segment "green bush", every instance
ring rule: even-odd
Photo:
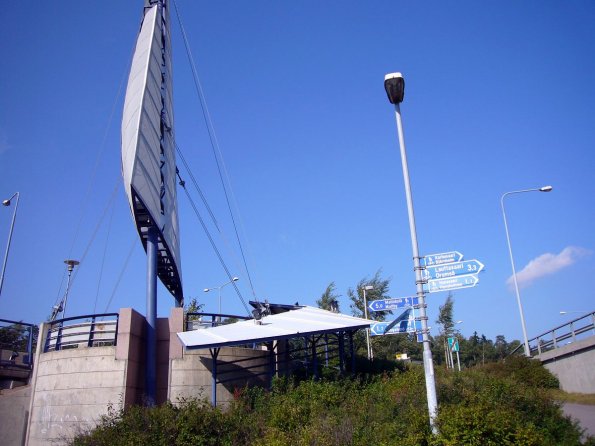
[[[442,370],[436,372],[437,389],[440,406],[436,422],[440,434],[432,435],[429,427],[423,367],[417,366],[376,375],[366,374],[354,379],[330,379],[299,381],[292,379],[276,379],[270,392],[256,387],[236,391],[237,398],[226,411],[214,409],[205,401],[186,401],[177,406],[168,404],[155,408],[132,407],[122,411],[112,411],[103,418],[96,429],[75,439],[72,445],[167,445],[348,446],[401,445],[405,446],[504,445],[579,445],[581,432],[577,425],[564,417],[558,404],[552,400],[547,389],[555,384],[549,373],[537,363],[523,358],[466,370],[460,373]]]

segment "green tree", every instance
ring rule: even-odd
[[[454,332],[454,326],[455,324],[453,315],[454,309],[454,302],[452,293],[449,293],[444,304],[439,306],[439,310],[438,317],[435,322],[441,326],[439,335],[434,339],[433,348],[433,355],[434,359],[438,364],[447,363],[448,347],[447,338],[451,336]]]
[[[357,317],[365,317],[364,306],[364,288],[370,286],[373,288],[366,291],[366,299],[368,303],[373,300],[389,298],[388,291],[389,293],[390,278],[386,279],[381,277],[381,270],[378,270],[372,279],[366,277],[360,280],[354,289],[349,287],[347,294],[351,302],[350,307],[353,315]],[[385,313],[375,313],[374,318],[379,321],[385,320]],[[387,312],[391,314],[393,312]]]
[[[336,290],[335,282],[334,281],[329,284],[324,292],[321,296],[316,302],[319,308],[330,311],[339,312],[339,305],[338,298],[341,296],[335,292]]]
[[[442,334],[446,336],[451,335],[453,332],[454,325],[455,325],[453,317],[454,305],[453,294],[449,293],[444,304],[439,307],[439,314],[436,323],[442,326]]]
[[[198,313],[202,311],[204,304],[199,304],[197,298],[191,298],[188,304],[184,305],[184,314],[187,321],[192,321],[199,320],[199,316],[191,313]]]

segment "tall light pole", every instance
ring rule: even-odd
[[[216,289],[218,290],[218,302],[219,306],[218,311],[219,315],[221,315],[221,308],[222,310],[221,303],[221,289],[227,285],[228,285],[239,280],[239,278],[237,277],[233,277],[230,281],[223,284],[217,287],[207,288],[206,287],[203,291],[207,293]],[[221,318],[222,317],[218,316],[218,322],[221,322]]]
[[[524,342],[524,352],[527,357],[531,356],[525,322],[523,309],[521,301],[513,255],[511,245],[505,209],[504,200],[508,195],[529,192],[549,192],[554,188],[548,185],[543,187],[507,192],[501,196],[501,205],[503,216],[509,252],[513,275],[513,279],[520,316]]]
[[[368,285],[363,287],[364,309],[365,320],[366,319],[368,319],[367,302],[366,291],[369,291],[374,289],[373,285]],[[366,330],[367,352],[368,360],[372,360],[373,358],[373,353],[370,341],[370,331],[369,326]]]
[[[11,200],[16,197],[16,199],[13,214],[6,247],[0,279],[0,295],[1,295],[7,261],[9,253],[13,231],[17,213],[19,198],[19,192],[15,192],[11,197],[7,199],[2,201],[2,205],[7,207],[11,205]]]
[[[394,106],[402,165],[411,239],[417,293],[418,297],[423,345],[423,357],[427,397],[430,425],[433,432],[438,433],[435,424],[435,420],[437,413],[437,399],[434,372],[427,320],[425,298],[425,292],[423,286],[422,270],[417,239],[415,220],[405,145],[401,118],[400,105],[404,97],[404,79],[401,73],[390,73],[385,76],[384,85],[389,100]]]

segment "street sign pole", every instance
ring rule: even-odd
[[[412,195],[411,191],[405,144],[401,119],[400,103],[403,99],[404,87],[404,79],[400,73],[394,73],[385,76],[385,86],[390,102],[394,104],[401,158],[410,230],[417,294],[419,301],[419,307],[423,347],[423,358],[429,416],[430,425],[434,434],[438,433],[435,421],[437,414],[437,400],[434,371],[429,337],[428,320],[426,313],[425,296],[417,237]]]

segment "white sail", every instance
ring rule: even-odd
[[[158,277],[180,304],[183,300],[181,277],[179,237],[176,190],[176,174],[173,119],[171,51],[168,8],[165,1],[147,0],[144,17],[137,41],[127,86],[122,123],[122,173],[129,202],[139,235],[146,250],[146,236],[148,228],[152,226],[158,230]]]

